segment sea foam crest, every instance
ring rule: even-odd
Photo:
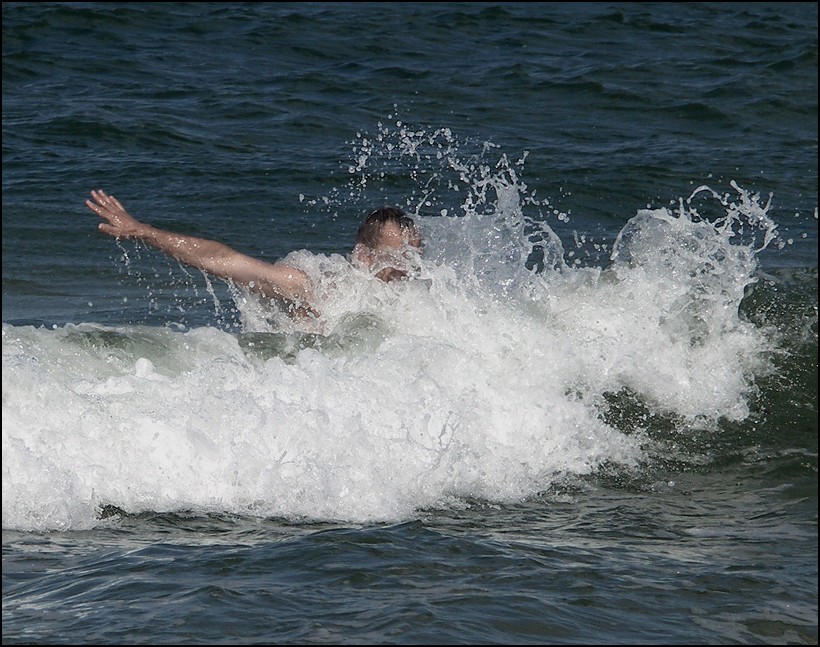
[[[416,130],[381,132],[381,141],[360,145],[350,193],[369,190],[382,173],[415,173],[417,188],[408,206],[425,233],[426,249],[414,280],[386,284],[348,268],[344,259],[300,252],[292,259],[318,278],[336,273],[341,289],[327,289],[328,325],[322,334],[280,330],[267,318],[247,315],[253,325],[238,335],[209,327],[183,331],[139,326],[68,325],[57,330],[3,325],[3,527],[38,530],[87,528],[99,523],[99,507],[111,504],[129,512],[177,510],[356,521],[408,519],[423,508],[449,505],[469,497],[510,503],[539,494],[565,475],[590,475],[604,463],[633,471],[648,459],[645,448],[651,440],[642,426],[618,427],[606,423],[606,395],[628,391],[646,407],[690,424],[709,425],[722,418],[741,420],[748,415],[755,376],[767,370],[772,344],[767,332],[742,319],[738,311],[746,287],[755,280],[756,253],[775,238],[775,228],[758,199],[737,186],[738,201],[702,188],[676,210],[642,210],[620,231],[607,266],[567,264],[562,242],[548,223],[567,219],[527,189],[520,174],[524,158],[513,164],[502,154],[493,165],[481,160],[497,150],[489,145],[477,158],[462,159],[456,139],[445,129],[432,135]],[[693,203],[704,196],[717,201],[724,214],[711,220],[699,215]],[[448,212],[423,216],[421,205]],[[762,244],[749,237],[750,228],[763,233]]]

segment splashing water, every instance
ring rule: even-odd
[[[384,284],[350,267],[345,258],[297,252],[287,258],[317,281],[326,322],[323,334],[284,332],[237,291],[245,328],[239,335],[205,327],[184,332],[137,326],[109,328],[88,324],[51,330],[3,325],[3,525],[22,529],[85,528],[99,523],[99,507],[111,504],[130,512],[190,509],[267,516],[364,521],[406,519],[420,508],[453,505],[468,497],[514,502],[544,491],[564,475],[588,475],[605,463],[634,471],[646,460],[647,430],[640,424],[619,428],[605,422],[607,395],[627,391],[649,409],[679,419],[681,428],[746,418],[756,377],[770,370],[769,357],[776,349],[772,332],[743,320],[738,309],[757,268],[756,254],[777,239],[776,228],[758,197],[733,184],[737,200],[702,186],[676,209],[640,210],[613,242],[609,267],[570,265],[549,219],[566,222],[569,217],[529,190],[520,177],[526,154],[513,164],[503,153],[493,164],[485,161],[498,147],[489,144],[468,158],[449,129],[413,130],[398,122],[396,130],[380,125],[376,137],[358,136],[348,186],[314,202],[337,208],[410,178],[407,208],[422,228],[426,247],[414,280]],[[723,212],[711,220],[697,212],[698,200]]]

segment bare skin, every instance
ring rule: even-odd
[[[319,314],[314,307],[310,280],[304,272],[280,263],[268,263],[240,253],[219,242],[166,231],[141,222],[132,217],[115,197],[100,190],[91,192],[91,199],[86,201],[86,205],[104,220],[98,226],[99,230],[114,237],[142,241],[185,264],[219,277],[247,287],[252,291],[285,303],[291,315],[317,318]],[[403,247],[421,247],[421,239],[410,236],[397,225],[389,223],[382,230],[379,244],[374,250],[357,245],[354,249],[354,255],[360,264],[367,268],[382,266]],[[407,271],[390,267],[383,267],[374,276],[386,282],[406,277]]]
[[[409,237],[407,233],[399,226],[392,223],[386,223],[381,233],[380,243],[374,251],[357,244],[353,251],[361,264],[369,268],[378,265],[397,252],[408,246],[417,248],[421,248],[421,239]],[[385,282],[406,278],[407,271],[391,267],[386,267],[376,272],[375,276]]]
[[[199,269],[220,278],[227,279],[273,299],[284,301],[292,309],[306,309],[309,315],[312,301],[310,281],[304,272],[282,264],[271,264],[240,253],[219,242],[165,231],[139,221],[132,217],[115,197],[100,191],[91,191],[92,200],[87,200],[86,205],[106,221],[98,225],[99,230],[113,237],[143,241],[185,264]]]

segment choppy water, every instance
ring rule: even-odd
[[[3,642],[44,642],[817,643],[817,5],[471,4],[5,4],[3,15]],[[112,192],[136,217],[173,230],[214,239],[270,261],[287,256],[324,286],[322,331],[299,331],[232,288],[144,248],[102,236],[83,202],[92,187]],[[385,285],[351,269],[345,258],[363,214],[382,203],[403,206],[421,225],[425,250],[411,281]]]

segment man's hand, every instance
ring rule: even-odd
[[[139,222],[127,213],[124,208],[114,196],[110,196],[101,190],[97,191],[92,190],[91,195],[94,201],[86,199],[86,205],[108,223],[101,222],[98,226],[99,230],[112,236],[129,239],[140,239],[144,237],[149,226]]]

